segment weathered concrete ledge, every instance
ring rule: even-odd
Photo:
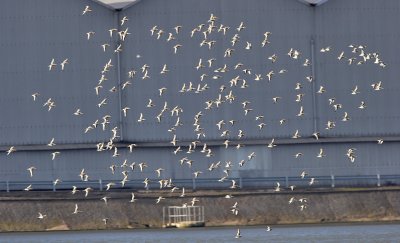
[[[137,201],[133,203],[129,202],[131,193],[127,191],[99,192],[93,192],[85,199],[83,192],[73,195],[68,191],[56,192],[20,192],[0,193],[0,231],[27,231],[72,230],[115,229],[162,227],[162,206],[178,206],[190,202],[193,197],[199,199],[198,205],[205,207],[205,214],[206,226],[257,225],[266,224],[270,225],[281,224],[320,223],[328,222],[332,223],[355,222],[400,221],[400,187],[387,187],[386,188],[328,189],[307,191],[303,190],[295,191],[272,192],[267,190],[243,191],[205,191],[187,192],[187,196],[183,198],[179,197],[179,193],[174,193],[163,191],[143,191],[135,192]],[[236,216],[229,211],[236,201],[240,212]],[[81,213],[73,214],[76,202],[79,206]],[[42,220],[37,219],[38,212],[48,215]],[[156,205],[156,198],[161,195],[166,198]],[[105,196],[109,197],[107,205],[100,198]],[[287,203],[292,196],[296,199],[292,204]],[[301,198],[306,198],[307,203],[302,203],[297,200]],[[223,197],[229,193],[234,197],[227,199]],[[101,219],[109,218],[107,225]],[[301,205],[307,206],[301,211]]]

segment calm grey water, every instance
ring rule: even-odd
[[[161,229],[109,231],[60,232],[26,233],[0,233],[0,242],[11,243],[19,242],[24,243],[76,243],[80,242],[91,243],[101,243],[154,242],[169,242],[173,243],[188,242],[281,242],[361,242],[400,242],[400,224],[394,224],[354,225],[350,224],[348,225],[326,225],[273,227],[271,231],[267,232],[264,227],[241,227],[241,239],[235,239],[236,231],[237,228],[232,227],[214,228],[169,229]]]

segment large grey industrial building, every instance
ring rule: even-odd
[[[400,35],[396,26],[400,19],[400,2],[396,0],[330,0],[326,1],[268,0],[152,0],[132,1],[123,8],[116,9],[99,1],[81,0],[2,0],[0,11],[0,149],[0,190],[19,190],[30,184],[36,189],[50,187],[55,178],[61,179],[60,187],[68,188],[73,184],[122,180],[122,170],[129,171],[129,185],[143,188],[142,180],[147,177],[158,188],[156,168],[164,168],[161,178],[170,178],[178,184],[190,182],[194,177],[193,172],[202,171],[197,180],[213,187],[229,186],[229,178],[241,178],[244,187],[256,181],[261,185],[270,178],[275,179],[268,186],[273,186],[278,177],[299,178],[303,170],[322,184],[331,182],[332,178],[342,178],[343,183],[376,183],[379,176],[383,183],[399,183],[396,175],[400,175],[400,114],[399,51]],[[99,152],[96,145],[109,142],[114,126],[118,132],[114,140],[119,156],[113,156],[115,149]],[[126,158],[128,164],[146,162],[148,166],[143,172],[120,166]],[[232,161],[227,184],[219,182],[227,161]],[[79,174],[84,167],[89,182],[80,181]],[[221,167],[209,172],[209,165],[221,160]],[[199,142],[193,152],[188,153],[188,147],[194,140]],[[123,41],[116,32],[127,30],[128,34]],[[32,178],[26,168],[31,166],[37,167]],[[49,111],[45,104],[50,98],[55,106]],[[264,32],[271,32],[263,48]],[[166,102],[168,110],[157,119]],[[195,116],[201,111],[197,132]],[[148,79],[140,69],[146,64]],[[205,142],[211,152],[201,152]],[[60,64],[66,58],[68,62],[63,71]],[[127,146],[134,143],[138,145],[130,152]],[[83,114],[78,116],[72,114],[79,108]],[[220,131],[216,124],[222,120],[224,124]],[[114,164],[117,168],[114,175],[109,167]],[[382,89],[371,87],[381,81]],[[6,155],[12,145],[17,151]],[[169,72],[160,73],[165,63]],[[106,115],[110,124],[101,125]],[[61,152],[52,161],[52,152]],[[82,15],[86,5],[92,10]],[[266,147],[273,139],[276,147]],[[229,130],[229,136],[221,136],[224,130]],[[223,143],[227,138],[230,142],[227,149]],[[52,58],[57,65],[49,69]],[[346,111],[350,120],[342,121]],[[201,58],[204,67],[196,68]],[[141,112],[146,120],[138,122]],[[174,155],[178,145],[183,151]],[[155,107],[147,107],[150,98]],[[177,146],[171,143],[175,133]],[[47,146],[53,137],[55,146]],[[174,47],[177,43],[181,45],[174,54]],[[121,20],[126,16],[128,20],[121,26]],[[266,74],[274,72],[269,82]],[[171,116],[174,107],[180,112]],[[126,116],[121,110],[129,106]],[[297,129],[300,137],[292,138]],[[157,31],[152,35],[150,30],[155,26]],[[262,74],[262,80],[257,80],[256,74]],[[192,166],[188,167],[187,160],[193,160]],[[276,54],[276,62],[268,58]],[[241,168],[238,163],[242,160],[246,162]],[[242,21],[245,28],[237,30]],[[232,80],[239,76],[237,86]],[[97,119],[99,124],[96,128],[92,125]],[[87,39],[87,33],[91,31],[95,32]],[[167,42],[170,33],[175,38]],[[206,60],[215,59],[211,66]],[[130,77],[129,72],[135,70],[136,74]],[[249,155],[254,152],[255,157],[249,160]],[[224,34],[220,27],[228,27]],[[177,33],[174,26],[182,26]],[[302,101],[295,101],[300,93]],[[345,180],[346,176],[359,179]],[[239,130],[245,135],[239,139]],[[318,132],[318,141],[312,134]],[[238,62],[244,65],[235,69]],[[167,88],[159,95],[161,87]],[[257,121],[255,116],[265,116]],[[317,157],[322,147],[324,153]],[[104,68],[111,59],[111,66]],[[345,155],[354,148],[352,155]],[[359,108],[364,101],[365,109]],[[104,52],[102,45],[108,43]],[[267,124],[260,129],[261,122]],[[210,21],[212,15],[218,18]],[[304,114],[299,114],[302,106]]]

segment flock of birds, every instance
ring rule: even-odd
[[[245,116],[258,121],[257,128],[260,132],[267,125],[262,114],[251,115],[254,110],[250,107],[251,101],[237,101],[236,89],[247,89],[253,82],[272,82],[277,75],[284,75],[289,71],[285,69],[275,70],[268,70],[266,74],[256,73],[249,67],[240,62],[233,66],[226,65],[219,67],[215,67],[216,58],[211,58],[207,60],[200,58],[193,68],[199,71],[208,70],[213,72],[204,72],[199,76],[200,81],[197,85],[191,82],[183,84],[177,93],[194,93],[199,94],[213,87],[205,82],[209,80],[219,81],[220,86],[218,96],[214,99],[205,101],[205,108],[195,113],[193,126],[196,137],[194,141],[183,144],[179,142],[176,132],[183,124],[180,115],[184,112],[181,106],[170,107],[167,101],[162,105],[162,109],[154,119],[159,123],[169,113],[171,117],[177,118],[175,124],[167,131],[171,133],[171,146],[175,155],[185,152],[189,154],[199,150],[207,157],[215,156],[212,150],[202,139],[206,137],[206,132],[202,125],[201,120],[209,110],[219,108],[227,104],[239,102]],[[188,34],[193,38],[196,34],[203,37],[199,45],[211,51],[218,43],[210,38],[211,34],[218,33],[230,42],[230,46],[223,52],[223,58],[232,58],[240,47],[250,51],[255,44],[267,48],[270,44],[272,33],[268,32],[263,33],[261,43],[252,43],[241,39],[241,33],[247,29],[246,22],[241,22],[236,28],[218,23],[218,17],[212,14],[208,20],[185,33],[186,26],[177,25],[169,31],[158,26],[153,26],[149,31],[150,36],[160,41],[171,43],[171,55],[178,55],[185,46],[177,42],[179,35]],[[368,52],[366,45],[348,45],[350,56],[345,51],[341,51],[337,57],[338,62],[344,62],[350,65],[362,65],[368,62],[375,64],[382,68],[387,67],[377,52]],[[231,146],[241,149],[244,145],[241,139],[246,138],[246,131],[238,129],[236,139],[228,139],[234,131],[230,130],[225,126],[235,127],[236,120],[219,120],[215,125],[220,133],[221,145],[227,148]],[[118,87],[112,87],[109,92],[121,92],[131,86],[134,79],[143,80],[151,79],[150,65],[145,64],[138,70],[129,70],[126,74],[129,79]],[[126,158],[121,165],[112,164],[109,168],[111,174],[115,174],[118,168],[122,168],[123,177],[121,182],[122,188],[129,179],[129,173],[135,170],[145,171],[148,166],[147,162],[135,163],[129,163]],[[127,27],[119,32],[117,28],[108,29],[109,35],[118,39],[115,49],[111,49],[113,44],[109,43],[102,44],[100,49],[104,52],[111,51],[115,53],[122,52],[124,48],[124,42],[130,34]],[[114,65],[110,59],[104,66],[100,74],[100,78],[93,91],[101,98],[96,108],[100,109],[107,104],[107,98],[101,96],[107,80],[107,74]],[[237,181],[229,178],[233,163],[229,161],[219,162],[209,164],[208,171],[222,169],[224,176],[217,180],[221,182],[231,181],[230,189],[238,188]],[[120,157],[119,148],[114,144],[120,136],[118,126],[111,129],[112,135],[108,141],[97,144],[97,151],[111,151],[114,158]],[[178,188],[171,178],[163,178],[164,168],[157,168],[154,172],[161,189],[168,189],[172,192],[180,191],[179,197],[185,197],[185,188]],[[298,106],[298,113],[294,115],[301,118],[306,113],[302,101],[305,94],[300,92],[307,83],[313,82],[313,76],[306,76],[303,82],[298,82],[293,88],[298,92],[295,101]],[[107,130],[111,119],[111,115],[105,115],[88,126],[83,132],[88,133],[98,128]],[[287,54],[291,59],[296,60],[304,67],[312,65],[310,58],[303,58],[303,54],[298,50],[290,48]],[[59,69],[63,70],[67,69],[70,61],[68,58],[58,62],[53,57],[47,69],[51,72]],[[287,203],[291,204],[300,203],[296,206],[302,211],[308,207],[308,199],[291,197]],[[350,114],[344,111],[341,121],[331,120],[326,123],[326,130],[334,129],[337,122],[346,122],[351,119]],[[224,80],[223,75],[232,69],[239,70],[243,73],[230,80]],[[42,104],[49,112],[56,108],[56,99],[49,98]],[[328,98],[328,104],[336,111],[343,109],[343,105],[334,98]],[[308,182],[310,186],[317,182],[309,173],[303,170],[299,176]],[[237,164],[242,167],[251,162],[256,156],[254,151]],[[346,155],[350,162],[355,162],[356,157],[356,148],[349,148]],[[192,167],[194,161],[185,155],[179,161],[180,165]],[[170,87],[155,87],[159,98],[170,91]],[[382,80],[371,84],[371,90],[379,92],[383,89]],[[140,112],[137,119],[137,123],[144,123],[150,119],[145,112]],[[89,172],[83,168],[78,176],[83,181],[89,181]],[[229,209],[233,215],[239,215],[239,205],[236,201]],[[333,49],[330,45],[320,50],[321,55],[333,54]],[[167,63],[160,68],[159,74],[168,75],[170,71]],[[360,88],[356,85],[349,91],[349,95],[360,95]],[[195,206],[200,200],[195,197],[182,206]],[[266,57],[273,64],[279,60],[278,53]],[[277,146],[273,137],[266,145],[266,149],[272,149]],[[155,110],[154,98],[150,98],[147,103],[146,108]],[[30,166],[27,170],[30,177],[35,177],[36,166]],[[88,31],[85,37],[90,42],[97,34],[93,31]],[[132,108],[127,106],[120,111],[123,117],[127,116]],[[272,104],[278,104],[285,97],[276,96],[271,99]],[[121,30],[126,25],[129,20],[125,15],[120,21]],[[89,15],[92,11],[91,6],[85,6],[82,15]],[[321,85],[315,95],[320,95],[328,91]],[[71,214],[80,214],[79,205],[75,204]],[[285,189],[277,181],[274,191],[278,192]],[[326,155],[321,147],[316,156],[323,159]],[[56,160],[61,151],[53,151],[51,155],[52,160]],[[193,171],[193,177],[197,178],[207,171]],[[74,116],[82,116],[85,112],[77,107]],[[106,185],[106,192],[117,185],[116,183],[111,182]],[[93,189],[88,187],[82,190],[86,198]],[[56,139],[52,138],[46,146],[52,147],[56,145]],[[9,156],[18,149],[12,145],[7,152]],[[143,182],[145,189],[149,187],[150,179],[146,177]],[[137,145],[131,144],[126,147],[131,154]],[[42,220],[48,216],[39,211],[37,219]],[[363,111],[367,106],[366,102],[362,101],[358,108]],[[292,139],[300,138],[300,131],[296,130],[293,134]],[[279,121],[280,125],[284,127],[287,117],[282,117]],[[166,199],[160,195],[155,201],[156,205]],[[138,200],[133,192],[129,202],[133,203]],[[34,102],[38,101],[39,93],[35,92],[32,96]],[[106,204],[112,198],[105,196],[100,199]],[[54,186],[63,181],[60,177],[53,181]],[[72,194],[78,193],[80,188],[73,186]],[[318,141],[320,133],[316,132],[311,135]],[[235,238],[241,238],[240,229],[237,229]],[[293,154],[295,158],[299,158],[304,154],[300,153]],[[233,199],[234,195],[228,194],[224,198]],[[34,188],[30,185],[23,190],[29,191]],[[289,190],[295,190],[295,185],[290,185]],[[101,220],[107,225],[108,217]],[[377,144],[382,144],[383,140],[379,139]],[[266,230],[271,231],[269,225]],[[231,140],[235,141],[234,146]]]

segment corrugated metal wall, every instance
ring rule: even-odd
[[[105,82],[103,91],[108,99],[108,106],[101,109],[94,108],[102,100],[96,96],[94,88],[100,79],[103,66],[112,58],[114,66],[116,62],[115,56],[102,52],[102,44],[110,41],[108,30],[113,26],[114,12],[92,2],[75,0],[69,1],[60,0],[28,1],[18,1],[6,0],[1,3],[0,15],[1,21],[0,55],[2,59],[0,63],[1,82],[2,86],[0,90],[1,113],[0,126],[0,145],[16,145],[47,144],[53,136],[57,144],[79,143],[92,143],[107,139],[109,135],[100,131],[84,134],[85,128],[108,113],[117,119],[119,113],[116,108],[118,99],[107,91],[108,86],[112,87],[116,82],[116,71],[111,69],[107,76],[109,80]],[[55,107],[50,111],[42,105],[50,98],[55,102]],[[82,16],[83,7],[89,4],[93,10],[90,14]],[[50,72],[48,66],[53,58],[58,65]],[[85,115],[78,117],[72,115],[79,107]],[[61,70],[61,62],[68,58],[70,64],[65,65],[65,70]],[[85,34],[90,31],[94,31],[95,35],[88,41]],[[32,96],[35,92],[40,94],[35,103]]]
[[[398,35],[394,30],[400,13],[398,1],[387,1],[379,4],[371,0],[331,1],[314,8],[294,0],[217,1],[213,0],[144,0],[123,11],[112,11],[90,1],[67,0],[47,1],[7,1],[2,2],[0,13],[0,57],[0,71],[2,87],[0,91],[0,143],[5,149],[12,145],[22,150],[9,156],[2,152],[0,158],[3,165],[0,170],[1,180],[19,181],[30,180],[26,168],[34,164],[37,169],[34,180],[79,180],[78,174],[83,167],[92,180],[122,180],[121,165],[125,159],[130,163],[147,162],[148,166],[144,173],[130,172],[133,179],[156,178],[155,168],[165,168],[163,178],[191,179],[194,171],[203,171],[201,178],[216,178],[224,176],[223,168],[208,172],[209,165],[218,161],[224,166],[227,160],[232,162],[231,177],[297,176],[304,170],[315,176],[346,175],[399,174],[398,142],[384,142],[383,146],[372,142],[355,142],[361,136],[373,141],[377,137],[393,138],[398,135],[398,90],[397,49]],[[139,143],[132,154],[120,146],[118,157],[112,157],[112,152],[96,152],[95,143],[108,141],[113,127],[123,128],[118,134],[124,143]],[[216,29],[206,39],[217,41],[210,50],[207,45],[200,46],[204,34],[198,31],[191,38],[191,31],[203,23],[202,32],[208,27],[210,14],[217,16]],[[365,45],[365,53],[377,52],[386,65],[384,69],[370,60],[358,66],[360,48],[354,54],[349,45]],[[56,146],[61,153],[55,160],[51,160],[51,148],[44,147],[37,151],[28,151],[20,145],[46,145],[54,136],[56,144],[75,144],[68,151]],[[209,143],[213,156],[205,158],[205,153],[200,153],[202,144],[192,153],[186,153],[189,143],[195,140]],[[354,142],[327,143],[311,140],[312,132],[319,132],[322,138],[340,137]],[[101,125],[85,134],[85,129],[97,120],[101,122],[104,115],[111,115],[110,122],[103,132]],[[124,42],[108,35],[111,28],[128,29],[129,34]],[[113,66],[106,74],[98,96],[95,92],[104,66],[111,58]],[[196,138],[194,116],[201,111],[200,121],[205,137]],[[59,64],[66,58],[70,60],[63,72],[58,65],[52,72],[47,69],[52,58]],[[175,132],[167,132],[176,123],[178,116],[171,116],[171,110],[177,106],[183,110],[179,116],[180,125]],[[174,133],[184,151],[176,155],[172,153],[175,148],[170,143]],[[246,144],[242,149],[236,149],[234,144],[227,149],[222,144],[225,139]],[[348,148],[357,148],[355,164],[345,156]],[[208,90],[179,92],[183,84],[187,90],[190,82],[195,89],[207,86]],[[57,106],[49,112],[42,104],[51,97]],[[297,129],[306,143],[297,144],[291,137]],[[154,25],[165,32],[159,39],[149,31]],[[207,110],[205,101],[217,101],[220,94],[222,103]],[[291,48],[300,52],[299,59],[294,59],[286,55]],[[273,138],[283,142],[271,150],[266,145]],[[270,44],[262,47],[263,34],[268,31],[272,33],[269,38]],[[370,85],[382,80],[384,90],[374,91]],[[242,167],[237,166],[239,161],[246,160],[253,151],[256,156]],[[191,168],[185,163],[181,167],[180,160],[185,157],[194,161]],[[141,68],[147,63],[149,78],[143,79]],[[337,111],[329,103],[330,97],[343,107]],[[162,114],[160,123],[156,118],[166,102],[169,109]],[[93,11],[82,17],[82,9],[89,4]],[[216,31],[221,25],[231,27],[225,34]],[[231,57],[223,57],[227,48],[235,49]],[[335,122],[335,129],[326,129],[327,121]],[[116,174],[112,175],[109,166],[115,164],[118,168]],[[237,33],[240,40],[232,47],[231,40]],[[231,78],[240,77],[237,86],[231,86]],[[72,115],[78,107],[83,111],[82,117]],[[341,121],[345,110],[351,119],[346,122]],[[279,56],[274,64],[267,58],[274,54]],[[235,98],[231,103],[225,98],[231,91]],[[221,120],[226,123],[220,131],[215,124]],[[271,71],[275,73],[269,83],[265,74]],[[108,104],[99,109],[97,105],[105,98]],[[123,107],[130,107],[126,117],[120,112]],[[324,149],[325,157],[317,158],[320,147]],[[236,29],[242,21],[246,27],[238,33]],[[125,15],[129,19],[122,27],[119,22]],[[360,93],[351,96],[351,91],[357,85]],[[96,34],[88,41],[86,37],[88,30]],[[165,63],[170,71],[165,74],[160,73]],[[183,45],[175,55],[173,46],[177,44]],[[225,65],[229,72],[214,72]],[[320,48],[332,47],[330,52],[321,53]],[[295,102],[297,94],[303,94],[302,102]],[[104,53],[101,46],[108,42],[110,46]],[[113,51],[120,43],[122,48],[120,54]],[[304,116],[297,116],[300,107],[304,107]],[[220,135],[226,129],[231,133],[225,138]],[[173,32],[174,40],[167,42],[168,34]],[[204,67],[195,69],[201,57]],[[366,103],[366,109],[358,109],[362,100]],[[207,62],[209,58],[216,58],[210,68]],[[34,103],[31,94],[41,93]],[[150,98],[154,103],[155,107],[146,107]],[[244,131],[244,137],[238,141],[239,130]],[[91,145],[93,149],[83,149],[80,144]],[[132,79],[127,72],[133,70],[137,72]],[[261,131],[257,125],[262,122],[267,124]],[[299,159],[294,158],[294,153],[304,153]],[[321,85],[327,91],[317,95]],[[253,45],[250,50],[246,50],[246,41]],[[345,58],[341,60],[337,58],[343,50]],[[251,101],[245,109],[241,103],[245,101]],[[138,123],[141,112],[146,120]],[[173,28],[182,25],[178,35]],[[255,80],[256,74],[262,74],[262,80]],[[126,80],[133,83],[121,89]],[[306,81],[306,76],[313,76],[313,82]],[[242,68],[234,69],[237,63],[243,63]],[[160,97],[159,90],[163,87],[167,88]],[[255,117],[263,115],[265,119],[256,121]],[[272,97],[281,97],[276,105]],[[280,119],[287,119],[283,126],[279,124]],[[347,60],[356,56],[351,66]],[[302,65],[307,58],[312,65]],[[247,116],[243,111],[248,108],[252,109]],[[251,69],[251,74],[244,73],[243,69]],[[237,122],[232,126],[228,121],[233,119]],[[299,82],[303,88],[294,89]],[[206,74],[204,80],[200,80],[201,74]],[[287,72],[278,74],[284,68]],[[248,86],[243,86],[243,78]],[[109,91],[114,86],[116,92]]]
[[[170,109],[178,105],[184,110],[180,117],[183,124],[176,132],[179,139],[191,142],[196,135],[193,128],[194,115],[200,111],[205,115],[200,120],[206,134],[205,140],[221,139],[220,135],[223,130],[218,131],[216,123],[223,119],[227,124],[232,118],[238,122],[233,126],[224,126],[231,131],[229,139],[235,139],[238,129],[244,130],[246,139],[257,139],[273,137],[290,137],[298,127],[305,134],[312,134],[312,108],[307,109],[304,117],[297,119],[296,115],[301,107],[293,101],[296,99],[295,84],[302,81],[311,74],[311,68],[302,66],[300,60],[294,60],[287,55],[290,48],[301,50],[301,59],[310,57],[310,34],[312,30],[312,8],[295,1],[254,1],[250,3],[246,1],[143,1],[121,13],[136,21],[128,22],[133,34],[125,43],[126,52],[122,52],[123,73],[126,77],[128,71],[133,68],[138,71],[145,64],[150,66],[149,71],[150,79],[141,80],[142,74],[138,74],[133,88],[124,93],[124,102],[133,106],[134,110],[126,120],[126,138],[135,141],[169,141],[172,135],[166,131],[175,124],[176,117],[171,117],[168,113],[164,114],[160,124],[155,121],[166,100]],[[210,49],[205,45],[201,47],[200,44],[204,38],[202,31],[206,31],[211,12],[219,18],[215,22],[215,31],[206,38],[211,41],[215,40],[215,45]],[[223,101],[231,90],[236,99],[231,103],[225,102],[218,108],[204,110],[207,101],[217,99],[220,93]],[[194,87],[207,85],[209,89],[200,93],[190,92],[178,93],[184,84],[189,85],[190,81]],[[311,106],[310,84],[305,84],[302,93],[306,93],[302,105],[307,108]],[[248,87],[243,88],[240,79],[237,86],[231,87],[230,80],[236,77],[246,80]],[[266,116],[264,121],[267,125],[262,131],[256,126],[261,122],[255,121],[255,117],[260,115]],[[157,40],[157,35],[151,36],[150,29],[154,26],[166,32]],[[269,39],[271,43],[262,48],[261,44],[267,31],[272,33]],[[246,117],[242,104],[245,100],[251,102],[246,108],[253,109]],[[146,123],[140,124],[136,122],[141,112],[147,118]],[[192,38],[191,31],[201,24],[205,24],[201,32],[196,32]],[[225,34],[217,31],[221,24],[230,28]],[[235,49],[231,57],[223,57],[227,48]],[[213,72],[225,65],[229,71],[222,73]],[[159,74],[165,63],[170,71],[166,74]],[[154,101],[155,107],[145,108],[149,98]],[[166,91],[160,98],[157,90],[162,87],[167,87]],[[172,47],[181,43],[182,47],[175,55]],[[279,57],[274,64],[267,58],[275,54]],[[237,34],[240,40],[232,47],[231,40]],[[246,28],[238,32],[236,29],[243,20]],[[283,97],[277,104],[273,104],[272,98],[278,96]],[[274,72],[271,82],[267,81],[266,73]],[[255,81],[255,74],[262,74],[263,81]],[[279,120],[287,119],[286,127],[279,126]],[[174,26],[182,25],[179,35],[175,33]],[[177,39],[166,42],[170,32]],[[205,68],[196,69],[200,58]],[[208,66],[207,59],[215,58],[211,67]],[[246,42],[252,43],[252,49],[246,50]],[[251,69],[251,74],[244,74],[243,69]],[[234,69],[236,63],[243,63],[242,67]],[[227,86],[224,91],[218,92],[221,85]],[[279,74],[280,69],[287,69],[287,73]],[[201,81],[201,74],[208,75]],[[217,75],[222,76],[216,80],[212,78]]]

